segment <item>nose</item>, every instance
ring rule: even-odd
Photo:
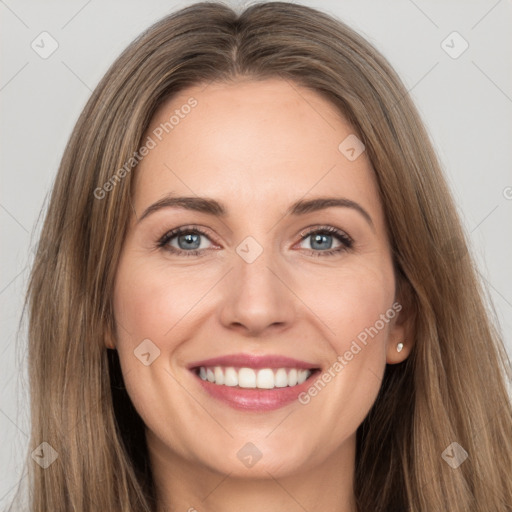
[[[276,329],[283,330],[289,327],[295,318],[297,307],[297,299],[292,290],[291,277],[284,266],[279,264],[277,258],[273,257],[270,250],[264,250],[254,261],[250,262],[237,254],[234,257],[234,267],[224,281],[224,294],[220,314],[220,318],[224,327],[237,330],[247,336],[261,336],[266,330],[270,330],[275,334]]]

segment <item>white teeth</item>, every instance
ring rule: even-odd
[[[234,368],[230,367],[231,368],[226,368],[224,372],[224,385],[229,386],[238,386],[238,374]]]
[[[274,372],[270,369],[263,369],[258,371],[257,378],[257,387],[263,389],[274,389],[275,383]]]
[[[241,368],[238,373],[238,383],[239,387],[246,388],[256,388],[256,374],[254,370],[250,368]]]
[[[214,371],[215,382],[220,385],[224,384],[224,375],[221,368],[220,367],[216,367],[215,366]]]
[[[285,387],[289,385],[289,378],[285,369],[281,368],[277,370],[275,375],[274,382],[275,387]]]
[[[298,378],[297,380],[298,384],[302,384],[307,378],[308,377],[307,370],[299,370],[298,374]]]
[[[281,388],[301,384],[311,375],[311,371],[306,369],[284,368],[275,369],[267,368],[257,370],[245,367],[237,369],[233,367],[223,367],[218,366],[209,368],[199,367],[199,377],[203,380],[220,385],[224,385],[233,387],[266,389]]]
[[[288,384],[289,386],[293,386],[297,384],[297,373],[298,373],[296,369],[291,369],[288,375]]]

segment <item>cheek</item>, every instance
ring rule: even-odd
[[[126,386],[129,394],[141,415],[145,418],[151,417],[152,411],[157,410],[166,399],[156,393],[139,393],[143,389],[167,389],[173,397],[172,403],[179,408],[182,395],[180,387],[167,372],[174,368],[169,355],[176,354],[181,344],[186,343],[191,337],[190,323],[194,324],[194,315],[201,310],[199,303],[211,286],[211,282],[206,279],[194,279],[191,287],[190,270],[165,267],[138,261],[132,254],[122,260],[119,266],[113,300],[117,330],[117,349]]]
[[[114,295],[114,309],[116,313],[116,320],[132,337],[134,342],[145,338],[170,339],[167,335],[181,319],[185,317],[193,309],[207,289],[206,283],[201,286],[201,280],[196,279],[191,287],[190,272],[186,275],[180,275],[179,269],[171,274],[167,271],[145,265],[131,265],[130,267],[122,265],[119,269],[118,277]]]
[[[366,332],[378,322],[377,329],[385,334],[389,331],[389,322],[381,323],[380,318],[394,303],[395,285],[393,272],[390,264],[384,264],[372,266],[359,264],[355,264],[338,270],[334,270],[323,276],[315,276],[315,280],[302,277],[298,282],[297,293],[323,326],[322,330],[338,354],[343,352],[349,348],[350,341],[358,337],[364,338]]]
[[[307,304],[315,312],[320,320],[318,325],[323,325],[324,340],[331,346],[328,367],[317,379],[302,397],[301,402],[311,408],[313,418],[317,414],[330,415],[334,418],[345,418],[338,425],[350,425],[354,429],[360,424],[376,398],[385,368],[387,342],[396,312],[394,307],[394,279],[391,270],[365,267],[358,268],[353,267],[349,273],[339,274],[332,280],[326,280],[308,288]],[[306,294],[305,287],[301,293]]]
[[[125,387],[134,406],[146,425],[157,431],[171,432],[178,439],[199,414],[194,402],[190,408],[190,399],[174,375],[168,358],[187,337],[180,330],[182,326],[180,322],[198,299],[197,295],[201,290],[187,288],[185,279],[178,280],[178,286],[173,286],[170,279],[166,279],[153,267],[138,265],[136,261],[126,259],[119,267],[113,301],[117,327],[117,346]],[[177,325],[173,333],[169,332]],[[167,420],[174,417],[172,423]],[[145,361],[144,354],[149,354]]]

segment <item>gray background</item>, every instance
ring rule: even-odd
[[[129,42],[152,23],[168,13],[191,3],[168,0],[135,1],[61,0],[44,1],[0,0],[1,29],[0,126],[1,155],[0,222],[2,237],[0,284],[1,319],[0,364],[0,509],[12,496],[15,484],[23,478],[22,463],[28,444],[29,422],[25,327],[16,335],[34,246],[40,227],[37,220],[53,181],[64,147],[79,114],[91,92],[108,67]],[[379,48],[399,73],[419,108],[440,157],[472,244],[472,249],[495,309],[508,349],[512,355],[512,175],[511,171],[512,123],[512,2],[504,0],[487,0],[435,2],[422,0],[378,1],[298,1],[328,12],[344,20]],[[457,58],[448,55],[440,44],[455,30],[469,43],[468,49]],[[60,45],[50,57],[43,59],[30,46],[44,30]],[[460,51],[462,42],[451,36],[447,41],[452,53]]]

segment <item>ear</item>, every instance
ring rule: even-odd
[[[414,337],[415,313],[413,292],[409,283],[401,276],[401,281],[393,308],[398,314],[391,320],[391,324],[387,346],[386,361],[389,364],[395,364],[403,362],[410,354],[414,345]],[[399,343],[403,345],[400,351],[397,350]]]
[[[104,344],[108,350],[109,349],[115,350],[116,348],[115,340],[115,336],[109,322],[107,322],[107,324],[104,337]]]

